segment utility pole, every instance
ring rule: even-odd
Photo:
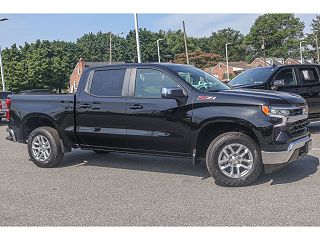
[[[188,48],[187,50],[187,39],[185,27],[185,23],[183,20],[183,25],[184,39],[185,49],[186,53],[186,57],[187,65],[189,65]]]
[[[5,86],[4,73],[3,69],[2,54],[2,50],[0,45],[0,64],[1,74],[2,86],[2,90],[5,91]]]
[[[139,33],[138,22],[138,18],[136,13],[134,13],[135,28],[136,34],[136,43],[137,53],[138,59],[138,63],[141,63],[141,55],[140,46]]]
[[[110,64],[112,64],[112,33],[110,32],[109,47],[109,52],[110,50],[109,55],[110,53],[109,60]],[[122,33],[123,35],[123,32],[122,32],[118,33],[115,35],[119,37]]]
[[[230,78],[229,73],[229,69],[228,54],[228,45],[232,44],[231,43],[227,43],[225,44],[226,58],[227,72],[227,79],[229,82]]]
[[[266,62],[266,58],[265,43],[265,39],[264,36],[262,40],[263,42],[261,48],[263,50],[264,60],[264,66],[268,65],[267,64]]]
[[[317,33],[316,33],[315,37],[317,52],[317,63],[320,64],[320,60],[319,47]]]
[[[160,47],[159,42],[165,39],[158,39],[157,42],[158,58],[158,62],[160,63],[161,62],[160,51]]]
[[[112,32],[110,32],[109,45],[109,55],[110,53],[109,59],[109,63],[112,64]]]
[[[0,45],[0,69],[1,73],[2,87],[3,91],[5,91],[5,85],[4,74],[3,67],[2,54],[2,50]],[[0,22],[6,21],[10,19],[7,18],[0,18]]]
[[[306,41],[300,41],[299,46],[300,44],[300,56],[301,64],[303,64],[303,60],[302,47],[302,43]]]

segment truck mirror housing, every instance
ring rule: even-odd
[[[273,86],[279,87],[280,86],[284,86],[285,85],[285,81],[283,79],[281,80],[274,80]]]
[[[172,88],[162,88],[161,93],[161,97],[167,99],[171,99],[180,100],[185,97],[186,97],[182,89],[178,87],[174,87]]]

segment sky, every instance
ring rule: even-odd
[[[0,18],[9,18],[9,20],[4,22],[0,22],[0,45],[2,48],[9,47],[13,44],[22,45],[26,42],[33,42],[38,39],[45,40],[54,40],[75,41],[84,34],[91,32],[95,33],[99,31],[106,32],[112,31],[114,33],[124,32],[125,34],[134,28],[134,21],[133,14],[0,14]],[[139,14],[139,27],[148,29],[153,31],[164,30],[174,30],[181,29],[183,20],[185,20],[187,35],[199,37],[211,35],[212,32],[225,28],[230,27],[240,31],[245,34],[249,33],[250,28],[259,14]],[[305,24],[305,33],[310,32],[310,25],[316,14],[296,14]]]

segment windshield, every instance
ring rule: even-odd
[[[272,73],[272,68],[258,68],[254,69],[250,69],[243,72],[230,81],[228,84],[232,86],[243,85],[259,85],[265,83],[271,75]]]
[[[171,64],[173,65],[168,65],[168,69],[169,68],[177,74],[185,81],[195,88],[199,90],[206,91],[214,91],[227,90],[231,89],[230,87],[223,83],[218,79],[207,73],[197,68],[189,66],[183,65],[177,65]]]

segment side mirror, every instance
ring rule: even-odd
[[[161,93],[161,97],[167,99],[171,99],[180,100],[186,97],[186,96],[181,88],[177,87],[172,87],[174,88],[162,88]]]
[[[162,88],[161,93],[161,97],[167,99],[175,99],[178,105],[179,106],[180,106],[184,105],[187,101],[187,100],[186,96],[184,92],[181,88],[177,87],[172,87],[174,88]]]
[[[274,80],[273,86],[279,87],[280,86],[284,86],[285,84],[284,80]]]
[[[274,80],[273,85],[272,87],[271,85],[271,90],[276,90],[279,88],[277,87],[284,86],[285,85],[285,81],[283,80]]]

